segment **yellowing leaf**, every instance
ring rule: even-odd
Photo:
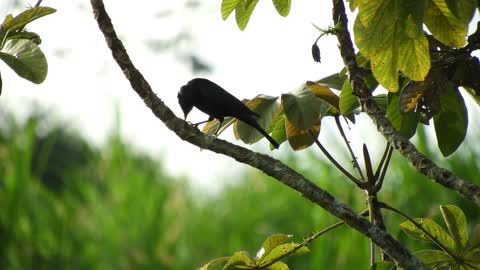
[[[313,144],[315,140],[312,137],[310,132],[313,132],[314,136],[318,137],[320,130],[320,123],[317,124],[306,130],[303,130],[296,127],[285,117],[285,129],[288,141],[291,147],[296,151],[304,149],[308,147]]]
[[[426,10],[424,22],[434,37],[446,45],[453,47],[461,47],[465,45],[466,38],[468,30],[468,25],[475,11],[476,1],[468,0],[457,0],[456,11],[461,16],[455,16],[449,8],[446,0],[430,0]]]
[[[272,124],[272,122],[275,117],[277,110],[278,112],[279,105],[276,101],[279,97],[272,97],[263,95],[259,95],[246,103],[247,107],[261,116],[255,118],[259,124],[264,130],[268,130]],[[252,144],[258,141],[263,138],[263,135],[254,128],[249,125],[239,121],[234,122],[234,132],[237,139],[241,139],[245,143]]]
[[[416,80],[423,80],[427,74],[430,68],[430,59],[428,43],[416,21],[415,14],[410,14],[408,9],[411,5],[411,1],[381,0],[375,1],[359,0],[359,14],[354,24],[355,42],[364,56],[369,59],[373,74],[378,82],[390,92],[395,92],[399,90],[398,79],[398,73],[401,71],[410,78]]]

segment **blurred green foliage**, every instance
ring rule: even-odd
[[[218,194],[208,196],[191,188],[187,180],[171,178],[162,163],[134,150],[115,131],[103,147],[95,147],[64,125],[49,125],[44,116],[35,115],[21,123],[7,113],[2,113],[0,119],[0,269],[194,269],[214,258],[230,255],[239,249],[255,254],[265,238],[274,233],[293,234],[295,242],[338,221],[323,210],[277,182],[255,170],[247,170],[237,176]],[[479,223],[478,207],[454,193],[426,179],[412,170],[402,158],[395,155],[380,198],[414,217],[427,217],[440,221],[438,208],[439,204],[456,204],[464,210],[471,225]],[[368,269],[369,243],[366,238],[355,231],[343,226],[319,238],[310,247],[311,253],[286,260],[291,269]],[[286,154],[282,159],[359,212],[366,208],[364,194],[347,181],[314,151]],[[441,164],[478,184],[479,163],[475,159],[478,154],[474,147],[462,146],[462,149]],[[427,245],[412,240],[401,232],[398,225],[404,220],[387,212],[385,218],[388,230],[415,251]],[[438,150],[429,150],[424,134],[421,130],[417,137],[419,147],[431,156],[438,156]]]

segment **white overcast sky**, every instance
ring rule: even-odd
[[[149,82],[154,90],[178,116],[183,116],[177,102],[176,95],[179,87],[196,75],[210,78],[239,98],[251,98],[260,93],[272,95],[279,95],[297,88],[303,82],[324,77],[340,70],[342,66],[335,38],[331,37],[323,38],[319,43],[322,53],[322,64],[314,63],[311,57],[311,46],[318,34],[312,23],[324,28],[331,26],[331,1],[305,0],[292,2],[291,14],[285,18],[278,16],[271,1],[259,1],[245,32],[238,30],[233,16],[224,22],[220,14],[220,1],[204,1],[195,11],[185,8],[186,1],[122,1],[106,0],[105,4],[116,30],[134,63]],[[156,156],[163,157],[170,172],[177,175],[193,176],[196,183],[202,184],[223,181],[222,176],[244,166],[223,156],[203,151],[179,139],[154,117],[131,88],[118,67],[114,62],[93,17],[89,1],[83,0],[58,1],[44,0],[42,5],[56,8],[58,12],[30,24],[29,29],[41,35],[43,41],[41,47],[49,61],[49,73],[45,82],[40,85],[35,85],[16,76],[4,64],[0,64],[3,82],[3,91],[0,99],[2,106],[12,109],[19,115],[25,115],[31,109],[32,101],[49,110],[54,117],[71,124],[83,134],[101,146],[113,126],[116,109],[120,112],[121,134],[133,145]],[[161,52],[152,50],[149,44],[174,38],[179,32],[190,33],[193,42],[183,42],[173,48]],[[192,51],[213,68],[210,74],[193,74],[184,59]],[[359,130],[371,148],[383,149],[383,142],[377,134],[365,132],[366,128]],[[281,158],[281,151],[293,151],[285,146],[274,153],[269,151],[265,140],[255,145],[255,149]],[[188,116],[191,121],[204,120],[205,116],[197,111]],[[2,18],[8,13],[3,2],[0,6],[0,14]],[[220,137],[233,141],[232,131],[228,131]],[[356,124],[372,126],[369,120]],[[322,141],[334,140],[322,134]],[[24,4],[35,5],[34,0]]]

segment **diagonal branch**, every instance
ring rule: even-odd
[[[112,52],[113,57],[130,83],[133,89],[151,110],[155,116],[161,120],[168,128],[177,134],[180,138],[200,147],[229,157],[258,169],[293,189],[300,192],[302,196],[322,207],[335,216],[343,220],[348,225],[370,238],[393,258],[405,269],[428,269],[402,245],[389,234],[369,222],[364,218],[304,177],[281,162],[266,155],[260,154],[211,136],[206,135],[188,125],[184,120],[177,118],[174,114],[153,92],[150,86],[143,76],[132,63],[122,43],[118,38],[110,19],[106,11],[102,0],[91,0],[94,15],[100,29],[105,37],[108,46]]]
[[[358,98],[363,109],[373,121],[379,131],[399,153],[403,155],[416,169],[420,173],[428,177],[434,181],[448,188],[455,190],[470,200],[480,205],[480,187],[470,182],[463,180],[451,172],[438,166],[432,161],[418,151],[414,145],[407,139],[396,132],[392,125],[372,97],[365,84],[362,70],[356,63],[354,47],[348,29],[348,20],[345,11],[343,0],[332,0],[333,4],[333,17],[335,25],[338,25],[336,33],[342,58],[350,76],[353,92]]]

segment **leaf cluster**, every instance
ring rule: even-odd
[[[288,265],[280,261],[282,259],[289,256],[305,254],[309,252],[309,250],[304,244],[292,243],[284,243],[293,237],[291,235],[279,234],[275,234],[268,237],[264,242],[261,249],[257,253],[256,257],[252,258],[246,251],[240,251],[236,252],[231,256],[218,258],[211,261],[200,268],[200,270],[225,270],[248,269],[283,270],[287,270],[289,269]]]
[[[34,83],[39,84],[45,80],[47,73],[48,67],[46,58],[38,45],[42,42],[38,34],[24,30],[25,26],[31,22],[37,19],[55,12],[55,9],[48,7],[32,7],[14,17],[10,14],[5,17],[0,27],[0,58],[19,76]],[[0,75],[0,94],[2,89],[2,80]]]

